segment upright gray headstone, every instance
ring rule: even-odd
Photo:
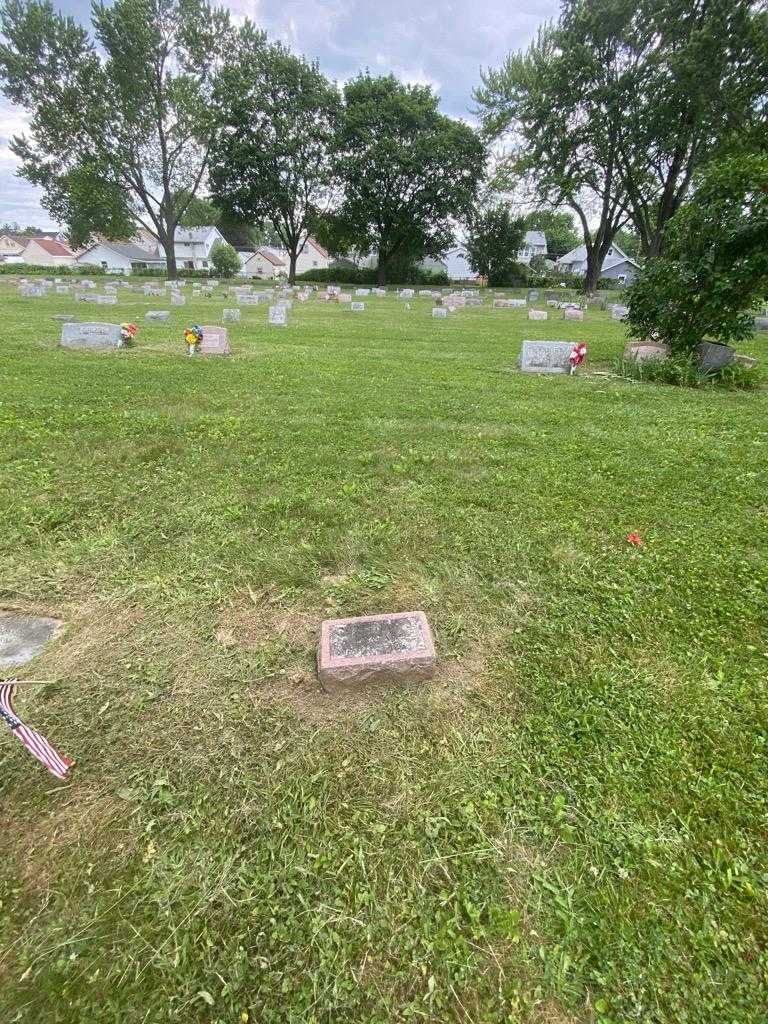
[[[571,369],[570,356],[575,344],[569,341],[545,341],[523,340],[519,363],[520,369],[525,372],[552,374],[569,374]]]
[[[84,323],[67,323],[62,325],[61,346],[69,348],[83,348],[90,349],[120,347],[121,341],[121,330],[120,325],[100,322],[88,322]]]

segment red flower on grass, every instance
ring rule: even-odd
[[[626,539],[629,543],[635,547],[642,547],[644,543],[640,535],[635,532],[631,532],[627,534]]]

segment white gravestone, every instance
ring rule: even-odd
[[[432,310],[432,314],[431,314],[433,318],[447,318],[448,310],[446,307],[433,307]]]
[[[186,304],[186,299],[183,295],[176,293],[172,293],[170,300],[172,305],[182,306]]]
[[[220,326],[208,326],[202,325],[203,339],[199,346],[199,351],[202,354],[221,355],[226,355],[230,354],[227,329]]]
[[[112,305],[117,304],[117,294],[106,294],[95,296],[96,304],[108,304]]]
[[[366,297],[370,295],[370,289],[366,288],[357,288],[355,291],[355,295],[363,297]]]
[[[611,310],[611,316],[614,321],[623,321],[629,313],[629,308],[621,305],[614,305]]]
[[[88,323],[68,323],[62,325],[61,346],[68,348],[83,348],[90,349],[119,347],[121,343],[121,325],[96,322]]]
[[[287,326],[287,309],[283,306],[275,306],[269,306],[268,323],[272,326]]]
[[[519,363],[520,369],[525,372],[552,374],[569,374],[571,369],[570,356],[575,344],[569,341],[545,341],[523,340]]]
[[[584,321],[584,311],[578,308],[569,306],[564,309],[564,319],[569,320],[580,321]]]
[[[145,314],[145,319],[149,321],[158,321],[162,322],[167,321],[170,317],[170,311],[150,311]]]
[[[548,313],[546,310],[530,309],[528,312],[528,319],[532,321],[546,321],[548,318]]]
[[[365,310],[365,303],[361,302],[357,302],[353,301],[350,305],[350,309],[356,312]]]

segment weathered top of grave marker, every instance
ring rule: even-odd
[[[46,617],[39,617],[9,613],[0,613],[0,668],[9,668],[21,665],[29,661],[42,651],[44,644],[53,638],[61,623],[57,620]]]
[[[318,674],[323,687],[330,692],[338,692],[367,682],[389,679],[427,678],[433,674],[436,664],[436,655],[429,625],[423,611],[408,612],[323,621],[318,656]]]
[[[570,356],[575,344],[570,341],[544,341],[524,340],[519,361],[520,369],[526,372],[553,374],[565,374],[570,373],[571,367]]]
[[[84,348],[89,349],[119,347],[121,340],[121,330],[120,325],[100,322],[87,322],[83,323],[66,323],[62,325],[61,346],[71,348]]]

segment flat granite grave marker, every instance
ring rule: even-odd
[[[51,640],[61,625],[59,621],[52,618],[32,616],[4,612],[0,614],[0,668],[9,668],[21,665],[29,661],[41,652],[46,642]]]
[[[398,613],[323,621],[318,652],[318,676],[323,687],[327,692],[335,694],[357,690],[362,684],[382,681],[424,679],[433,676],[437,660],[430,628],[426,616],[420,611]]]
[[[584,321],[584,312],[579,308],[569,306],[564,308],[563,315],[565,320]]]
[[[447,318],[448,312],[448,308],[442,307],[432,307],[432,318]]]
[[[272,326],[287,326],[287,309],[282,306],[270,306],[268,314],[268,323]]]
[[[200,354],[225,355],[231,354],[228,340],[228,332],[226,328],[219,326],[208,326],[202,325],[203,339],[198,346]]]
[[[117,304],[117,294],[100,294],[95,296],[95,300],[97,304],[107,304],[112,305]]]
[[[626,360],[631,360],[641,362],[654,359],[663,361],[668,358],[670,351],[669,346],[665,344],[647,341],[641,342],[632,342],[626,346],[622,356]]]
[[[525,372],[552,374],[569,374],[571,369],[570,356],[575,344],[569,341],[545,341],[523,340],[519,363],[520,369]]]
[[[148,311],[145,315],[145,319],[151,321],[161,321],[163,322],[168,320],[170,316],[170,311]]]
[[[365,310],[365,303],[354,301],[350,303],[350,309],[357,312]]]
[[[65,285],[58,285],[56,288],[56,293],[60,295],[66,295],[70,294],[70,290],[69,286]]]
[[[611,318],[615,321],[623,321],[629,313],[629,308],[625,306],[616,304],[611,309]]]
[[[120,325],[100,322],[87,322],[83,323],[63,323],[60,345],[69,348],[83,348],[90,349],[119,347],[121,343],[121,330]]]
[[[548,318],[548,312],[545,310],[533,309],[529,309],[528,314],[528,319],[534,321],[546,321]]]
[[[223,311],[223,320],[237,322],[241,320],[241,310],[238,308],[225,308]]]
[[[182,306],[186,304],[186,297],[178,293],[171,293],[170,301],[172,305]]]

